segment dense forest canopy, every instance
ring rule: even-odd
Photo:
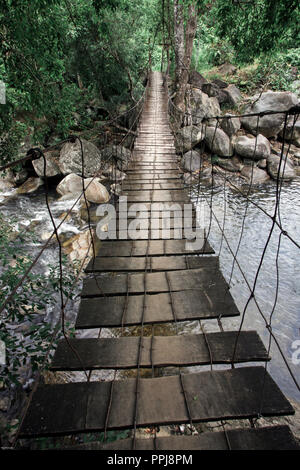
[[[46,145],[51,135],[64,136],[70,132],[74,118],[74,111],[85,113],[85,105],[94,99],[111,113],[116,113],[121,104],[129,104],[136,101],[142,93],[142,84],[151,56],[151,68],[158,68],[168,68],[173,75],[179,66],[176,60],[176,32],[180,31],[182,43],[187,42],[191,19],[194,15],[193,31],[191,35],[191,57],[185,57],[185,69],[192,67],[200,71],[229,61],[241,66],[259,59],[259,66],[252,79],[262,80],[273,72],[273,85],[279,88],[288,88],[290,79],[298,78],[294,68],[299,68],[299,5],[297,0],[255,0],[251,1],[237,0],[192,0],[188,1],[176,0],[108,0],[0,0],[0,79],[6,84],[7,104],[0,106],[1,161],[5,161],[16,157],[19,143],[28,132],[33,132],[33,141]],[[182,16],[176,24],[176,10]]]

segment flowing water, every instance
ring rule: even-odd
[[[300,364],[293,363],[292,357],[300,359],[300,274],[299,249],[286,237],[282,235],[278,260],[279,272],[279,285],[277,301],[272,319],[272,328],[291,369],[298,381],[300,380]],[[237,259],[249,282],[252,287],[272,222],[264,213],[250,203],[244,223],[244,230]],[[1,212],[8,217],[15,217],[15,229],[34,226],[40,238],[44,232],[52,232],[52,226],[45,204],[43,189],[32,195],[10,197],[9,193],[0,197]],[[231,249],[235,252],[240,235],[246,207],[246,199],[236,191],[226,186],[213,193],[213,210],[223,228],[225,207],[225,234]],[[261,309],[268,320],[275,301],[277,280],[276,257],[280,230],[276,227],[266,252],[259,276],[255,294]],[[290,183],[284,183],[281,195],[281,213],[282,227],[300,244],[300,178]],[[286,395],[300,402],[300,395],[276,346],[272,340],[271,349],[272,360],[268,365],[268,370]],[[220,267],[227,282],[230,281],[233,258],[214,218],[212,218],[209,240],[220,260]],[[267,347],[269,335],[262,317],[251,299],[245,315],[244,329],[256,329]],[[274,181],[261,186],[251,193],[251,198],[271,215],[274,208],[276,191]],[[231,293],[241,313],[249,297],[249,289],[236,265],[231,280]],[[209,210],[206,201],[210,202],[211,192],[208,187],[202,187],[198,203],[195,191],[192,198],[206,217],[201,222],[208,229],[210,222]],[[78,207],[73,213],[72,218],[62,225],[61,231],[69,235],[75,234],[86,227],[86,223],[80,220]],[[60,223],[59,216],[73,205],[74,200],[58,202],[54,193],[51,197],[51,208],[54,214],[56,223]],[[42,257],[37,269],[47,273],[49,261],[58,260],[57,246],[53,243]],[[200,332],[198,322],[185,322],[180,325],[180,334]],[[240,326],[241,316],[233,319],[222,319],[224,330],[236,329]],[[177,334],[170,325],[156,325],[155,334]],[[220,331],[216,320],[202,322],[206,331]],[[78,307],[78,300],[69,304],[67,315],[74,317]],[[48,314],[49,321],[56,321],[59,309],[54,309]],[[44,244],[41,240],[41,246],[27,246],[32,255]],[[71,381],[80,379],[81,373],[71,373]],[[84,335],[89,336],[96,333],[88,330]],[[107,371],[102,377],[111,378]],[[79,282],[76,293],[79,293],[81,287]],[[107,329],[102,335],[112,334]],[[130,328],[130,333],[137,334],[135,330]],[[116,329],[113,334],[121,334]],[[169,370],[161,373],[173,373]],[[190,370],[201,370],[195,367]]]
[[[274,308],[277,286],[277,276],[276,261],[280,231],[276,226],[267,248],[258,278],[255,294],[261,310],[269,323],[272,310],[272,330],[276,337],[294,375],[300,382],[300,250],[285,236],[281,237],[278,260],[279,284],[277,300]],[[216,253],[220,255],[220,266],[227,283],[231,279],[230,292],[242,314],[250,294],[249,289],[237,265],[235,265],[232,276],[233,257],[222,234],[223,227],[227,241],[234,253],[236,253],[246,209],[247,201],[242,195],[228,187],[220,187],[212,196],[213,211],[220,224],[222,231],[212,216],[209,240]],[[259,209],[249,202],[237,259],[252,289],[255,277],[270,230],[273,222]],[[300,181],[298,177],[292,182],[283,184],[280,201],[280,211],[282,226],[294,240],[300,244]],[[271,341],[271,361],[268,365],[268,370],[287,396],[300,402],[300,395],[283,361],[276,345]],[[271,181],[251,192],[250,198],[272,216],[276,199],[276,184]],[[252,299],[249,304],[245,314],[244,329],[256,329],[268,348],[269,334],[265,322]],[[209,228],[210,216],[208,205],[211,200],[211,190],[202,187],[198,201],[199,213],[205,215],[205,226]],[[238,328],[242,319],[238,317],[233,319],[222,319],[225,330]],[[293,363],[293,354],[299,364]],[[192,199],[197,203],[196,193]]]

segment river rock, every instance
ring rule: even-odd
[[[107,203],[110,199],[110,195],[105,186],[101,184],[99,179],[97,178],[87,178],[89,179],[85,179],[84,184],[86,188],[86,193],[85,191],[86,198],[89,202],[96,203],[96,204]]]
[[[285,133],[285,140],[292,143],[293,144],[298,147],[300,147],[300,122],[299,117],[295,124],[294,123],[294,118],[292,117],[288,121]],[[283,129],[282,129],[279,134],[282,139],[283,137]]]
[[[56,189],[58,193],[62,196],[64,196],[68,194],[79,195],[82,191],[83,189],[82,180],[81,176],[80,176],[75,173],[70,173],[72,174],[67,175],[58,185]]]
[[[202,166],[202,158],[199,152],[195,150],[193,150],[186,152],[183,156],[182,161],[182,165],[185,170],[192,172],[199,170]]]
[[[285,157],[284,156],[281,163],[279,176],[284,180],[291,180],[295,177],[296,173],[289,159],[287,161]],[[267,166],[268,172],[273,179],[277,180],[278,170],[279,170],[280,156],[272,154],[268,157],[267,162]],[[286,160],[286,164],[284,164],[285,162]]]
[[[231,137],[237,133],[240,129],[241,125],[241,122],[239,118],[229,118],[227,119],[222,119],[220,122],[221,127],[228,136]],[[233,115],[228,113],[227,113],[223,116],[227,116],[229,117]]]
[[[17,189],[17,192],[20,194],[27,194],[35,192],[42,184],[43,186],[43,182],[41,178],[33,177],[31,177]]]
[[[198,72],[194,70],[190,72],[189,77],[189,84],[190,84],[197,88],[201,89],[203,84],[205,84],[209,82]]]
[[[237,106],[241,101],[242,99],[242,95],[239,89],[233,84],[232,84],[225,88],[221,91],[225,94],[226,99],[223,101],[228,103],[233,106]]]
[[[259,134],[256,139],[255,137],[240,136],[236,139],[235,144],[235,149],[236,153],[244,158],[257,160],[264,159],[268,158],[271,152],[271,147],[269,141],[263,135]]]
[[[110,145],[101,150],[101,154],[103,161],[108,162],[108,161],[112,162],[116,162],[116,164],[119,170],[126,170],[128,166],[131,157],[131,153],[130,150],[123,146],[117,145]]]
[[[213,97],[211,98],[205,93],[195,88],[190,88],[188,95],[188,104],[189,102],[188,110],[192,115],[192,122],[194,125],[198,125],[206,118],[210,118],[221,115],[221,110],[217,98]]]
[[[183,152],[184,153],[190,150],[203,140],[204,134],[200,128],[195,126],[187,126],[182,128],[177,132],[175,141],[176,149],[177,153]]]
[[[217,128],[213,127],[206,127],[205,133],[205,137],[204,139],[206,144],[212,152],[220,156],[231,157],[233,154],[233,148],[229,138],[222,129]]]
[[[232,158],[220,158],[219,156],[217,163],[218,166],[227,171],[234,172],[239,172],[241,168],[241,164],[238,159]]]
[[[67,142],[62,148],[60,154],[58,165],[63,175],[66,175],[74,173],[78,175],[82,175],[82,156],[81,147],[79,139],[76,139],[75,142]],[[101,168],[101,164],[102,160],[100,151],[94,144],[84,139],[81,139],[83,146],[84,168],[84,177],[90,177],[97,173]]]
[[[220,88],[214,83],[207,83],[202,86],[202,91],[208,95],[210,98],[215,97],[218,101],[219,105],[228,101],[228,97],[224,90]]]
[[[58,162],[58,158],[59,156],[57,152],[47,152],[45,153],[46,163],[46,176],[49,177],[57,176],[57,175],[61,174],[60,167],[59,169]],[[41,177],[44,177],[44,158],[42,157],[40,158],[32,161],[32,164],[37,175]]]
[[[90,202],[99,204],[108,202],[110,198],[109,194],[105,187],[101,183],[99,178],[88,178],[84,180],[84,183],[86,199]],[[59,184],[56,189],[58,193],[62,196],[66,196],[71,194],[75,197],[80,195],[83,190],[82,178],[74,173],[73,174],[67,175]]]
[[[263,183],[270,179],[268,173],[264,170],[256,167],[244,166],[241,171],[241,174],[249,180],[254,185]]]
[[[258,168],[262,169],[266,169],[267,167],[267,161],[266,159],[262,159],[260,160],[259,160],[257,164]]]
[[[228,83],[222,80],[217,78],[217,79],[212,80],[212,83],[219,87],[219,88],[223,89],[228,87],[229,85]]]
[[[249,106],[245,109],[245,113],[258,113],[272,111],[284,111],[289,109],[298,103],[298,99],[296,95],[290,92],[279,92],[267,91],[260,96],[256,94],[253,98],[254,104]],[[266,137],[276,137],[283,128],[284,124],[285,116],[284,114],[276,114],[272,115],[266,115],[259,119],[258,132]],[[255,135],[257,127],[257,116],[249,117],[242,118],[242,125],[252,133]]]
[[[68,240],[68,244],[66,245],[67,251],[68,249],[70,259],[75,262],[82,261],[86,258],[87,253],[89,255],[85,261],[85,266],[89,260],[93,253],[93,249],[91,245],[91,236],[89,228],[85,232],[75,235],[72,239]]]

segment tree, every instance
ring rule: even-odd
[[[174,102],[178,109],[184,114],[185,108],[185,94],[189,76],[189,72],[193,48],[193,44],[197,27],[197,18],[198,8],[195,1],[190,2],[185,10],[183,4],[178,0],[174,0],[174,38],[175,60],[175,84],[176,94]],[[184,21],[185,13],[187,14],[186,22]]]

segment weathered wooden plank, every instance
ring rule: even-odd
[[[181,176],[183,172],[182,170],[177,167],[174,169],[167,168],[163,169],[159,168],[143,168],[133,167],[135,168],[130,168],[126,169],[126,173],[128,173],[130,177],[134,174],[138,174],[138,175],[142,174],[147,175],[148,178],[153,176],[154,175],[161,175],[161,177],[166,177],[165,175],[169,174],[177,176]]]
[[[153,190],[131,191],[123,191],[121,196],[127,196],[127,201],[130,202],[142,202],[140,203],[147,202],[180,202],[191,203],[188,193],[184,190],[157,190]]]
[[[161,173],[155,173],[151,172],[151,174],[150,174],[146,172],[141,173],[137,172],[136,173],[132,172],[127,175],[125,182],[130,182],[133,180],[143,180],[141,181],[147,180],[152,181],[161,180],[165,181],[166,180],[173,180],[173,179],[177,180],[181,179],[182,174],[178,172]]]
[[[226,435],[223,431],[202,433],[194,436],[179,436],[159,437],[159,432],[156,439],[136,439],[135,446],[135,450],[166,451],[177,451],[218,450],[300,450],[300,447],[288,426],[284,425],[282,426],[272,426],[254,429],[250,428],[246,429],[242,428],[231,430],[227,430]],[[127,438],[108,443],[99,442],[92,442],[66,447],[62,450],[133,450],[133,438]]]
[[[185,240],[152,240],[148,241],[140,240],[127,240],[123,241],[119,240],[120,241],[106,241],[102,242],[98,252],[98,256],[103,257],[121,257],[132,256],[134,257],[141,256],[145,257],[148,251],[148,256],[176,255],[191,254],[212,254],[214,251],[206,240],[205,245],[199,249],[189,250]]]
[[[89,262],[85,270],[87,273],[96,272],[116,272],[120,271],[124,272],[137,271],[150,271],[154,272],[159,271],[180,270],[187,269],[198,269],[196,268],[211,266],[217,268],[219,264],[218,257],[185,256],[165,256],[163,257],[150,257],[146,258],[142,257],[96,257]]]
[[[144,324],[174,322],[174,318],[180,321],[225,317],[238,316],[239,312],[228,289],[220,291],[216,290],[213,285],[206,288],[184,291],[172,292],[172,299],[170,295],[165,293],[161,294],[147,295],[145,299]],[[144,306],[144,295],[129,295],[128,297],[124,296],[116,296],[97,298],[91,298],[81,299],[81,301],[75,327],[81,329],[103,327],[117,327],[134,325],[138,325],[142,320],[142,314]]]
[[[123,197],[119,199],[116,209],[116,213],[119,218],[128,218],[132,217],[136,218],[141,216],[145,213],[147,213],[147,217],[151,215],[152,218],[156,218],[162,214],[164,218],[168,216],[172,217],[174,215],[183,219],[192,215],[196,213],[195,207],[189,202],[188,204],[181,202],[167,201],[169,202],[138,202],[132,203],[128,202],[127,197],[125,200]]]
[[[136,227],[136,224],[132,227],[129,220],[128,228],[123,230],[117,230],[109,228],[104,234],[107,240],[115,241],[136,239],[141,240],[149,240],[147,241],[156,240],[182,240],[185,242],[190,239],[190,232],[193,228],[187,229],[190,227],[170,229],[166,227],[162,229],[158,228],[154,228],[152,223],[150,228],[150,224],[146,218],[140,221],[140,226]],[[199,252],[206,242],[203,229],[197,228],[198,232],[197,239],[197,244],[198,250]],[[146,226],[149,225],[149,228],[142,228]],[[197,230],[194,228],[193,232]],[[193,243],[196,240],[192,240]]]
[[[237,332],[225,332],[209,333],[201,335],[157,336],[142,338],[142,352],[139,366],[145,368],[156,367],[204,365],[209,364],[231,364],[236,341],[238,337],[237,349],[233,363],[268,361],[268,354],[256,331],[242,331],[239,336]],[[52,370],[128,369],[138,367],[140,337],[122,337],[118,338],[71,338],[67,341],[63,339],[59,341],[51,366]]]
[[[220,292],[224,293],[229,288],[220,270],[210,266],[196,269],[147,273],[133,273],[121,274],[109,273],[96,277],[84,279],[81,297],[96,297],[107,295],[144,294],[145,292],[150,294],[161,293],[173,291],[182,291],[200,289],[205,289],[212,285]]]
[[[172,424],[190,422],[190,417],[187,408],[187,402],[193,422],[210,421],[229,419],[255,418],[259,413],[263,416],[276,416],[293,414],[294,410],[264,367],[246,367],[234,369],[182,375],[182,381],[185,391],[184,395],[179,375],[149,379],[140,379],[136,421],[138,426]],[[103,430],[107,422],[107,429],[132,428],[134,424],[136,395],[136,379],[130,379],[122,381],[115,381],[112,390],[110,382],[71,383],[39,386],[33,396],[21,428],[21,437],[65,434]],[[109,414],[107,414],[110,401],[111,405]]]
[[[128,182],[123,183],[122,188],[123,193],[130,191],[138,192],[136,191],[155,190],[155,189],[162,190],[177,190],[184,189],[185,187],[181,179],[179,182],[167,182],[165,181],[156,183],[154,182],[137,183],[137,182],[132,183]]]

